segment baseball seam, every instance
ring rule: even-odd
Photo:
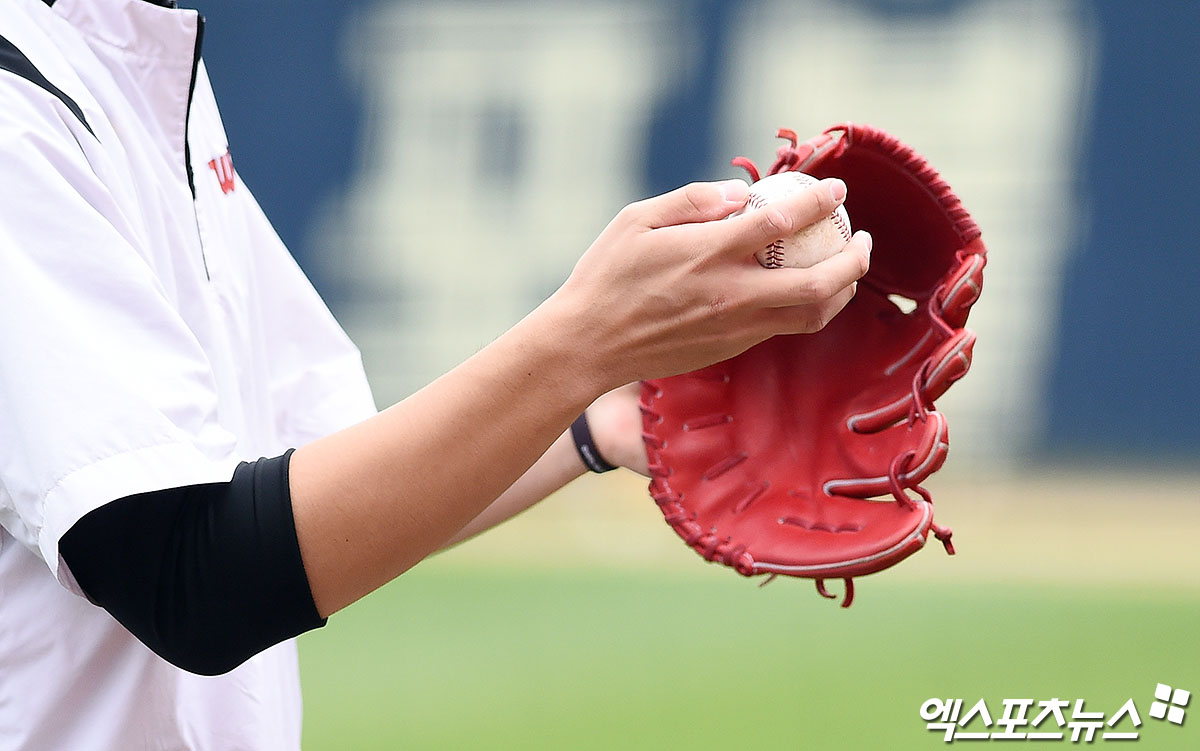
[[[759,261],[762,266],[769,269],[783,268],[786,264],[786,253],[784,249],[782,240],[777,240],[764,248],[760,253]],[[852,236],[849,226],[840,212],[840,207],[826,218],[832,221],[836,230],[844,242],[849,242]],[[763,194],[751,191],[747,201],[747,207],[753,210],[760,210],[770,202]],[[800,173],[789,172],[801,186],[805,188],[818,182],[814,179],[810,180]]]
[[[769,269],[783,268],[786,256],[782,241],[776,241],[764,248],[764,257],[762,260],[762,265]]]
[[[830,217],[844,242],[849,242],[852,236],[849,228],[840,211],[835,210]]]

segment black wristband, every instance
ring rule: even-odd
[[[571,425],[571,432],[577,452],[586,467],[591,471],[597,473],[602,473],[617,469],[617,467],[609,463],[602,457],[597,449],[588,424],[585,410]]]

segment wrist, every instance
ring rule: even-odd
[[[590,429],[587,410],[584,410],[572,424],[569,431],[577,456],[587,470],[594,473],[605,473],[617,469],[618,465],[612,463],[602,454]]]
[[[538,377],[548,382],[543,385],[551,387],[546,393],[555,395],[559,406],[570,410],[572,419],[608,389],[608,378],[601,369],[605,358],[596,352],[589,339],[576,333],[582,326],[582,318],[568,302],[551,296],[510,330],[509,334],[516,337],[516,345],[526,362],[538,370],[527,373],[531,377]]]
[[[618,339],[618,332],[611,331],[605,316],[599,313],[605,307],[590,301],[580,288],[569,280],[536,310],[535,314],[545,316],[554,335],[564,349],[562,355],[570,359],[579,373],[580,383],[590,391],[589,404],[600,396],[632,380],[635,376],[625,374],[622,366],[622,354]]]
[[[642,436],[642,418],[639,405],[641,387],[639,382],[633,382],[600,396],[587,410],[588,421],[596,450],[605,461],[611,464],[628,468],[643,475],[648,473],[647,459]]]

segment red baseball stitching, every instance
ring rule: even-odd
[[[764,248],[765,256],[762,265],[769,269],[775,269],[784,267],[785,254],[782,241],[776,241]]]
[[[839,211],[835,211],[832,215],[831,213],[831,218],[835,226],[841,235],[844,242],[849,242],[852,235],[849,227]]]

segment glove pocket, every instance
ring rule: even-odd
[[[891,566],[923,547],[933,519],[932,505],[924,502],[904,504],[893,501],[873,501],[839,496],[835,497],[803,498],[792,492],[787,505],[776,515],[761,514],[747,521],[733,541],[743,536],[747,551],[754,560],[753,573],[772,573],[818,579],[855,577],[875,572]]]

